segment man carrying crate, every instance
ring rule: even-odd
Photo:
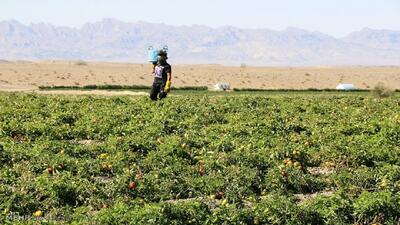
[[[165,50],[161,50],[158,54],[158,61],[153,63],[154,67],[153,66],[154,81],[151,90],[150,94],[150,98],[154,101],[167,97],[167,93],[170,91],[171,85],[172,73],[172,69],[170,65],[167,63],[168,56],[167,58],[167,53]]]

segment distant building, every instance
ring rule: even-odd
[[[354,90],[355,88],[353,84],[338,84],[336,88],[338,90]]]

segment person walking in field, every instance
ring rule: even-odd
[[[161,50],[158,54],[158,61],[152,64],[155,66],[153,67],[154,81],[151,90],[150,94],[150,98],[154,101],[160,99],[160,100],[167,97],[167,93],[169,92],[171,87],[172,71],[171,65],[167,63],[167,52],[163,50]]]

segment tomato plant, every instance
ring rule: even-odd
[[[76,224],[329,224],[377,223],[394,224],[400,219],[399,204],[400,178],[400,147],[399,143],[400,109],[396,97],[378,100],[368,96],[330,94],[315,96],[303,94],[298,96],[261,94],[226,96],[191,95],[185,96],[174,96],[159,102],[153,102],[144,97],[90,97],[46,96],[30,94],[0,93],[0,220],[9,223],[35,223],[40,217],[51,223],[62,222]]]

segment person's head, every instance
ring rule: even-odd
[[[159,62],[164,63],[162,62],[166,62],[167,58],[168,60],[167,52],[163,50],[161,50],[158,54],[158,58]]]

